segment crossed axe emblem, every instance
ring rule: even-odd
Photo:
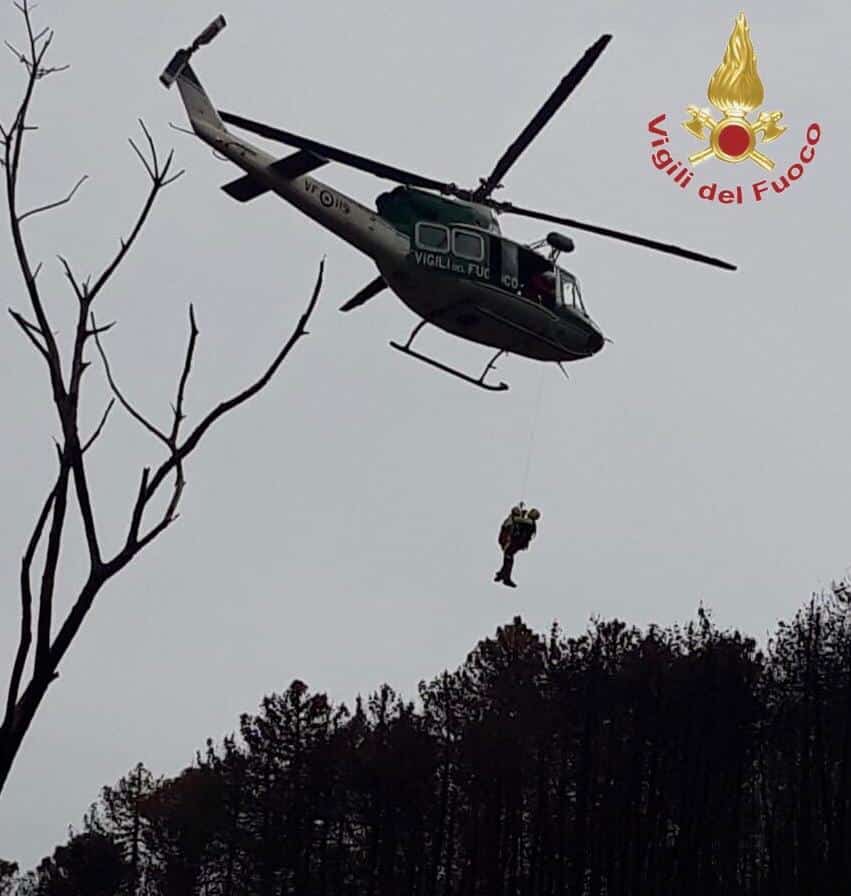
[[[707,110],[691,105],[686,109],[692,118],[683,123],[683,127],[699,140],[709,140],[710,144],[707,148],[689,156],[689,162],[696,164],[712,156],[728,161],[741,161],[750,158],[766,170],[772,170],[775,162],[756,149],[757,135],[760,135],[762,143],[769,143],[783,134],[788,128],[779,124],[783,112],[762,112],[753,124],[743,116],[725,114],[719,122],[715,121]],[[730,126],[746,131],[749,136],[748,148],[736,155],[725,152],[720,143],[722,132]]]

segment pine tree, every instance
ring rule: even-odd
[[[113,896],[122,891],[131,871],[124,859],[122,848],[110,837],[102,833],[85,832],[80,834],[72,834],[66,845],[57,847],[52,857],[43,859],[36,871],[36,893],[40,896]]]
[[[139,896],[145,892],[145,882],[149,864],[149,857],[146,851],[143,834],[147,821],[140,810],[144,802],[156,792],[162,781],[156,778],[139,762],[128,774],[120,779],[114,787],[106,787],[102,789],[99,803],[95,805],[85,819],[86,830],[106,834],[122,849],[123,857],[129,868],[129,875],[123,886],[122,893],[131,896]]]

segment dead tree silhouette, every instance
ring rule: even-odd
[[[22,226],[31,218],[69,204],[87,177],[83,175],[63,199],[23,211],[20,195],[22,161],[25,144],[35,129],[27,120],[35,90],[42,80],[67,68],[46,63],[54,32],[47,28],[35,30],[30,1],[16,2],[26,28],[22,50],[7,41],[7,45],[26,71],[24,93],[10,125],[0,125],[0,155],[12,240],[29,305],[28,313],[9,308],[11,316],[45,363],[62,435],[56,440],[57,470],[25,545],[20,568],[20,634],[12,665],[0,732],[0,794],[34,717],[101,589],[177,519],[178,507],[185,487],[185,463],[215,422],[252,398],[269,383],[297,342],[307,333],[307,326],[320,294],[323,270],[322,263],[313,292],[294,330],[260,376],[244,389],[219,403],[184,434],[184,400],[199,336],[193,307],[189,307],[189,337],[168,426],[158,426],[138,411],[117,384],[101,338],[113,324],[97,325],[93,307],[138,239],[162,190],[174,183],[183,172],[174,170],[172,151],[162,158],[142,121],[143,143],[130,142],[150,181],[148,192],[129,234],[121,239],[116,253],[97,277],[78,278],[67,258],[58,258],[77,303],[76,324],[66,346],[61,346],[51,322],[38,278],[43,265],[33,263]],[[110,413],[116,402],[165,447],[166,460],[142,469],[122,545],[111,557],[105,554],[95,515],[89,477],[88,452],[103,433]],[[54,619],[55,600],[60,589],[60,549],[77,512],[88,554],[88,573],[63,620]],[[97,346],[113,396],[94,430],[86,436],[80,433],[79,414],[91,341]],[[63,348],[68,364],[63,371]]]

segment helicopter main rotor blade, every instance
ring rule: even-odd
[[[266,138],[308,151],[326,160],[340,163],[398,183],[439,191],[446,194],[460,195],[465,192],[458,189],[456,185],[440,181],[365,157],[286,131],[227,112],[219,111],[219,115],[224,122]]]
[[[388,287],[388,285],[382,276],[380,275],[364,287],[353,297],[341,306],[339,310],[345,312],[352,310],[363,304]]]
[[[509,169],[555,114],[592,67],[612,38],[612,35],[604,34],[592,45],[588,48],[583,56],[564,77],[550,96],[516,139],[499,159],[491,173],[474,193],[473,200],[480,200],[488,197],[499,186],[502,179]]]
[[[488,204],[500,212],[546,221],[558,224],[631,243],[636,245],[729,270],[737,270],[736,266],[726,261],[671,244],[663,243],[643,237],[537,211],[520,208],[509,203],[498,203],[491,200]]]

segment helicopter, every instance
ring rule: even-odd
[[[403,345],[392,340],[391,347],[476,386],[489,391],[505,391],[509,385],[485,381],[500,356],[508,353],[557,364],[566,375],[563,363],[595,356],[608,340],[586,310],[576,275],[558,263],[560,256],[575,249],[571,238],[555,231],[530,246],[503,236],[496,216],[508,214],[566,226],[725,269],[736,270],[729,262],[656,240],[526,208],[492,198],[506,174],[585,77],[612,38],[604,33],[578,60],[477,187],[465,188],[413,172],[228,112],[216,110],[190,64],[191,57],[226,26],[220,15],[186,48],[177,51],[159,78],[167,89],[176,82],[194,134],[246,173],[221,187],[234,200],[245,203],[271,191],[366,255],[375,262],[379,273],[340,308],[348,313],[390,288],[420,319]],[[414,339],[427,324],[497,350],[477,378],[411,348]],[[333,161],[399,184],[377,197],[375,211],[308,175]],[[227,125],[294,148],[295,152],[278,159],[231,132]]]

